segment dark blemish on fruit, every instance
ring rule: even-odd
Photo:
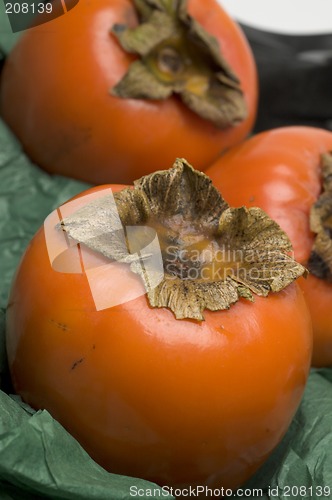
[[[73,370],[84,361],[84,358],[81,358],[79,359],[72,364],[71,369],[72,370]]]
[[[70,330],[69,326],[64,323],[58,322],[52,319],[49,321],[54,324],[57,327],[63,331],[68,331]]]

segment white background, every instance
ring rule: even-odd
[[[276,32],[294,34],[332,33],[332,0],[217,0],[225,9],[225,10],[237,20],[249,26]]]

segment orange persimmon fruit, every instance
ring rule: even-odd
[[[318,367],[332,365],[332,277],[330,268],[317,253],[313,247],[318,236],[313,219],[317,218],[313,213],[321,195],[325,190],[323,182],[328,183],[328,171],[324,181],[323,164],[332,150],[332,133],[324,129],[302,126],[293,126],[269,130],[256,135],[223,155],[208,169],[207,173],[232,206],[249,205],[259,206],[282,227],[289,237],[293,246],[295,259],[309,268],[310,273],[307,279],[300,278],[299,284],[303,290],[312,316],[314,334],[313,365]],[[331,209],[325,209],[322,231],[325,235],[327,248],[332,246],[328,217],[331,217]],[[323,196],[327,199],[329,191]]]
[[[48,23],[26,30],[8,57],[3,70],[0,93],[0,114],[22,143],[26,152],[35,163],[49,172],[72,177],[96,184],[109,183],[132,183],[134,179],[154,171],[157,157],[160,168],[168,168],[177,156],[187,157],[200,171],[208,167],[222,151],[244,139],[250,131],[255,117],[257,104],[257,76],[253,56],[246,39],[237,23],[223,10],[216,0],[196,0],[169,2],[173,6],[170,10],[163,1],[100,0],[96,1],[82,0],[66,14]],[[138,34],[138,42],[131,36],[140,21],[142,28],[151,21],[155,24],[147,32],[145,44],[142,48],[142,29]],[[129,85],[118,85],[133,66]],[[130,34],[121,39],[124,31]]]

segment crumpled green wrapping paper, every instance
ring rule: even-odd
[[[47,498],[85,500],[104,500],[130,499],[130,486],[136,486],[143,495],[138,498],[151,498],[151,492],[157,487],[149,482],[108,473],[92,461],[76,441],[45,411],[35,412],[12,394],[5,355],[5,309],[11,280],[25,248],[33,235],[48,214],[67,199],[86,188],[86,184],[56,176],[50,176],[34,166],[22,152],[19,144],[0,120],[0,389],[0,485],[0,500],[35,500]],[[312,370],[302,403],[285,438],[269,459],[253,478],[244,487],[247,491],[235,495],[231,498],[298,499],[332,499],[332,369]],[[10,33],[0,1],[0,47],[6,54],[15,41]],[[155,494],[155,498],[174,498],[163,493],[162,495]]]

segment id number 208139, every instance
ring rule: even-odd
[[[41,3],[25,2],[21,3],[17,2],[7,2],[5,5],[5,10],[6,14],[41,14],[45,13],[49,14],[52,13],[53,7],[51,2],[46,3],[40,2]]]
[[[299,486],[295,485],[291,486],[285,485],[282,489],[278,486],[274,487],[269,487],[268,492],[270,497],[279,496],[282,492],[283,498],[290,498],[294,499],[307,498],[309,497],[318,499],[319,498],[331,498],[331,491],[332,491],[330,486],[319,486],[321,485],[313,486]]]

